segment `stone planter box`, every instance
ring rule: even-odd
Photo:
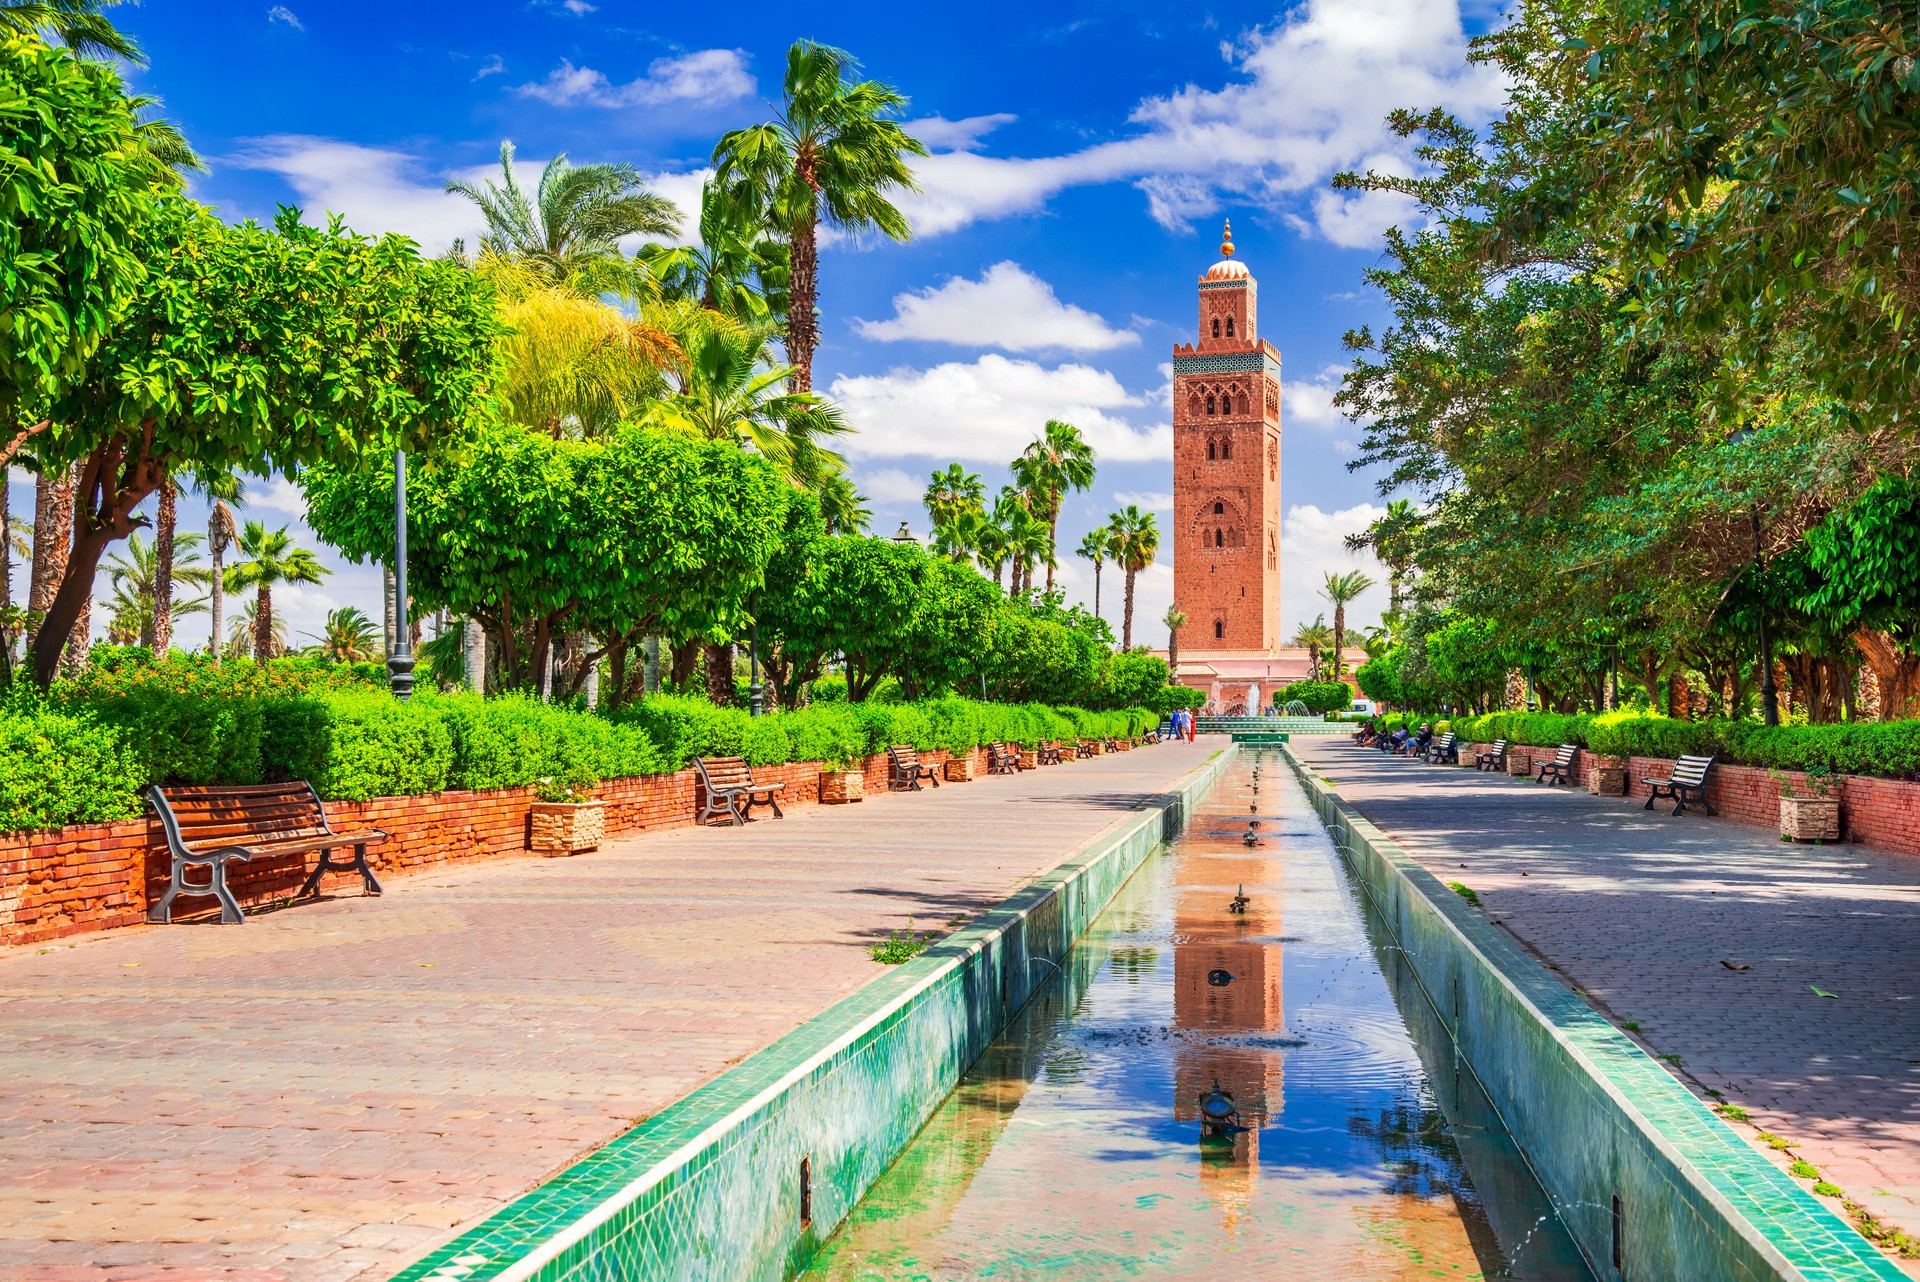
[[[598,848],[605,836],[606,803],[598,800],[585,802],[534,802],[531,808],[530,847],[534,852],[551,857],[560,857]]]
[[[1588,774],[1587,788],[1591,795],[1624,796],[1627,791],[1627,764],[1623,758],[1597,755]]]
[[[1021,770],[1033,770],[1039,768],[1039,755],[1037,750],[1022,749],[1020,753],[1019,762]]]
[[[949,782],[972,782],[976,777],[976,762],[970,753],[966,756],[949,758],[944,764],[944,779]]]
[[[1115,739],[1115,751],[1122,752],[1129,751],[1135,746],[1131,740],[1127,739]]]
[[[1090,755],[1095,757],[1105,755],[1106,749],[1104,742],[1099,740],[1087,741],[1086,746]]]
[[[1783,797],[1779,801],[1781,836],[1794,840],[1838,841],[1840,837],[1840,800],[1833,797]]]
[[[1521,777],[1530,777],[1532,773],[1532,759],[1529,752],[1510,745],[1506,755],[1507,772],[1510,776]]]
[[[861,802],[864,798],[864,773],[850,771],[821,771],[819,778],[819,797],[822,804],[844,804]]]

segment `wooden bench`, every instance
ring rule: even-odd
[[[1487,751],[1476,754],[1475,765],[1477,770],[1505,772],[1508,741],[1502,739],[1494,742]]]
[[[930,780],[936,788],[940,786],[939,772],[932,766],[922,764],[916,748],[906,745],[898,745],[887,748],[890,768],[889,789],[920,790],[921,779]]]
[[[1038,760],[1041,765],[1063,764],[1064,759],[1063,749],[1058,741],[1042,741],[1038,746]]]
[[[1018,773],[1020,751],[1017,745],[997,741],[987,744],[988,764],[988,774]]]
[[[777,802],[777,794],[783,790],[784,783],[758,784],[751,768],[741,757],[711,758],[695,758],[694,763],[704,790],[704,803],[695,823],[704,824],[723,811],[737,827],[749,821],[751,809],[756,805],[769,806],[776,817],[785,817]]]
[[[1075,755],[1077,759],[1090,759],[1094,754],[1094,740],[1077,740],[1075,744]]]
[[[1458,763],[1458,736],[1451,731],[1432,740],[1423,758],[1430,764],[1438,764],[1444,762]]]
[[[1555,757],[1552,761],[1539,763],[1534,781],[1554,784],[1571,784],[1572,764],[1579,750],[1577,745],[1563,744],[1558,747]]]
[[[1677,761],[1669,777],[1665,779],[1642,779],[1652,789],[1643,809],[1651,809],[1656,799],[1668,797],[1676,802],[1671,814],[1675,816],[1682,814],[1689,799],[1696,800],[1709,816],[1717,816],[1717,810],[1707,801],[1705,790],[1707,778],[1716,760],[1715,756],[1682,756]]]
[[[306,781],[288,783],[214,787],[147,787],[146,798],[159,816],[171,855],[169,887],[148,913],[149,923],[170,923],[172,902],[180,895],[212,896],[219,901],[223,924],[240,924],[246,920],[229,888],[226,867],[231,862],[320,852],[320,861],[294,898],[317,892],[320,879],[328,871],[359,871],[367,895],[383,893],[365,858],[367,847],[388,840],[385,830],[333,831],[317,794]],[[194,884],[185,879],[188,867],[207,867],[208,881]],[[353,860],[335,863],[330,852],[345,845],[354,848]]]

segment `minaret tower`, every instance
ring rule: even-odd
[[[1189,617],[1181,636],[1181,656],[1209,654],[1273,655],[1280,645],[1280,353],[1257,335],[1257,286],[1245,264],[1235,259],[1229,221],[1221,245],[1222,258],[1198,282],[1199,339],[1196,345],[1175,345],[1173,356],[1174,507],[1172,532],[1176,603]]]

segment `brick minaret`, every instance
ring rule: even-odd
[[[1199,342],[1175,346],[1173,355],[1174,507],[1172,530],[1176,604],[1189,615],[1181,636],[1181,651],[1271,654],[1280,646],[1279,473],[1281,364],[1279,351],[1257,336],[1256,283],[1243,263],[1235,260],[1229,222],[1221,248],[1224,257],[1199,279]]]

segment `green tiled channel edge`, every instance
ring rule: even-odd
[[[396,1275],[396,1282],[612,1282],[616,1279],[774,1279],[794,1276],[918,1131],[968,1066],[1051,973],[1048,964],[1062,957],[1147,856],[1181,828],[1191,807],[1235,755],[1230,747],[991,911],[588,1156]],[[811,1178],[811,1219],[801,1224],[800,1170],[804,1158]]]
[[[1692,1279],[1734,1282],[1772,1278],[1830,1282],[1904,1278],[1904,1274],[1837,1215],[1755,1151],[1658,1064],[1349,805],[1290,750],[1283,749],[1364,890],[1392,931],[1414,975],[1449,1026],[1460,1058],[1483,1086],[1600,1280],[1646,1282]],[[1614,1267],[1614,1197],[1620,1198],[1622,1268]]]

